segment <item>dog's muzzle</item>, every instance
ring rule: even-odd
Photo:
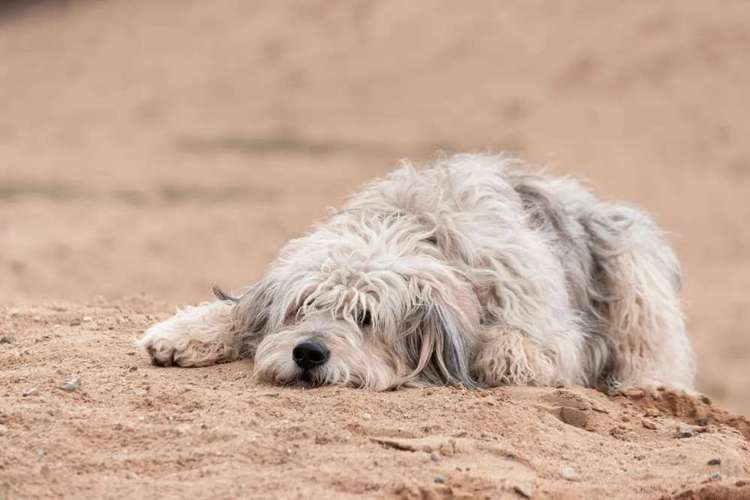
[[[330,356],[330,352],[326,346],[316,341],[304,341],[295,346],[292,353],[294,361],[302,370],[307,371],[311,370],[326,363]]]

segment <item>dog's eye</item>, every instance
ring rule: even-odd
[[[363,327],[367,327],[371,326],[371,316],[369,311],[362,311],[357,314],[357,318],[356,319],[358,324]]]

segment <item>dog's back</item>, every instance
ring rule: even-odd
[[[403,211],[434,230],[435,244],[476,279],[485,309],[485,322],[501,321],[526,332],[561,352],[566,349],[554,343],[556,335],[580,336],[584,369],[578,382],[593,385],[604,383],[609,387],[666,385],[691,390],[695,371],[692,352],[685,331],[679,302],[680,272],[678,261],[657,226],[644,212],[628,206],[601,201],[574,180],[529,173],[521,162],[497,155],[458,155],[437,160],[428,168],[419,170],[408,164],[351,198],[345,209],[381,212]],[[516,287],[520,290],[510,298],[508,290]],[[513,298],[523,302],[512,307]]]

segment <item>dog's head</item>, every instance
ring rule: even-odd
[[[255,372],[259,379],[270,383],[310,385],[338,384],[382,390],[409,384],[452,384],[475,385],[468,368],[473,335],[479,321],[479,309],[472,285],[460,271],[447,263],[435,243],[434,234],[421,230],[414,222],[402,217],[348,224],[349,217],[289,244],[267,276],[249,290],[240,300],[237,307],[238,323],[247,334],[260,340],[255,351]]]

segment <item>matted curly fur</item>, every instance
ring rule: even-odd
[[[680,269],[674,255],[650,217],[632,207],[600,201],[574,181],[527,173],[519,162],[503,156],[460,155],[438,159],[422,170],[407,163],[384,179],[373,181],[310,233],[287,244],[264,278],[236,299],[217,291],[218,301],[182,309],[174,317],[152,326],[138,342],[157,365],[202,366],[254,356],[257,379],[277,384],[343,384],[377,390],[424,384],[459,384],[469,387],[509,384],[576,384],[614,388],[668,386],[692,391],[695,365],[679,307]]]

